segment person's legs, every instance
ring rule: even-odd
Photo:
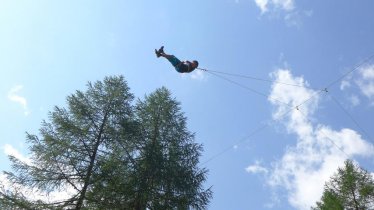
[[[173,55],[166,54],[163,49],[164,47],[162,46],[159,50],[155,50],[157,57],[163,57],[167,59],[175,68],[177,72],[180,72],[179,66],[181,63],[181,62],[178,58]]]
[[[171,62],[170,60],[172,60],[176,57],[174,55],[170,55],[165,53],[160,53],[161,58],[162,57],[165,57],[167,59]]]
[[[178,58],[173,55],[170,55],[165,53],[161,53],[160,56],[165,58],[175,67],[181,63],[181,62]]]

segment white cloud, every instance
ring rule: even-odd
[[[295,7],[294,0],[254,0],[254,1],[258,8],[259,7],[262,13],[265,13],[269,11],[269,7],[270,8],[274,10],[279,10],[290,11],[294,9]]]
[[[268,2],[269,4],[268,0],[255,0],[255,4],[260,8],[261,12],[262,13],[263,13],[267,12],[268,8],[267,9]]]
[[[299,29],[302,25],[302,16],[300,12],[296,11],[295,12],[291,12],[285,15],[284,18],[286,25],[291,27],[294,26],[298,27]]]
[[[10,183],[5,174],[3,173],[1,173],[0,176],[0,190],[2,186],[3,187],[6,189],[9,189]]]
[[[303,19],[312,17],[313,13],[313,10],[301,10],[296,8],[295,4],[295,0],[254,0],[255,5],[261,10],[261,15],[269,14],[269,17],[278,19],[279,18],[283,18],[287,26],[300,28],[301,27],[303,23]]]
[[[245,167],[246,172],[256,174],[266,174],[268,173],[268,169],[260,165],[262,164],[258,161],[255,161],[255,163],[251,165],[246,168]]]
[[[278,195],[274,193],[272,193],[270,197],[270,202],[264,204],[264,207],[270,209],[271,209],[278,205],[281,201]]]
[[[195,80],[203,81],[205,79],[205,75],[203,71],[199,70],[197,70],[193,71],[191,74],[190,72],[190,77]]]
[[[276,8],[280,8],[284,10],[289,11],[294,9],[294,0],[272,0],[272,2]]]
[[[345,90],[345,89],[350,87],[351,85],[351,83],[347,80],[343,80],[340,85],[340,90]]]
[[[370,65],[362,68],[359,70],[359,77],[356,81],[356,83],[360,89],[363,94],[373,102],[374,100],[374,65]]]
[[[347,100],[354,106],[360,105],[361,100],[359,99],[363,97],[368,99],[370,104],[374,106],[374,64],[368,64],[368,65],[360,67],[357,71],[347,76],[340,84],[340,90],[345,91],[354,90],[358,89],[360,94],[356,94],[354,95],[348,96]]]
[[[18,96],[18,92],[22,90],[23,88],[23,86],[22,85],[18,85],[14,87],[8,92],[8,99],[12,101],[20,104],[23,108],[25,116],[28,116],[30,113],[27,106],[27,102],[26,98],[19,95]]]
[[[313,11],[312,10],[308,10],[304,11],[292,9],[293,10],[289,10],[284,16],[284,20],[287,26],[301,28],[302,24],[303,26],[303,21],[305,18],[309,18],[312,17],[313,13]]]
[[[274,83],[268,100],[274,105],[276,109],[272,116],[276,119],[280,119],[283,115],[282,121],[285,125],[288,132],[297,136],[297,143],[288,147],[280,160],[273,163],[271,168],[267,169],[262,169],[256,164],[247,170],[252,171],[267,171],[267,183],[275,190],[279,188],[287,190],[288,203],[297,209],[310,209],[322,195],[324,183],[329,180],[329,178],[344,161],[347,157],[361,156],[365,157],[374,156],[374,150],[373,146],[363,139],[356,131],[346,128],[337,131],[323,124],[313,123],[309,120],[318,107],[319,97],[314,90],[306,88],[310,85],[301,77],[294,77],[289,70],[283,70],[281,69],[272,74],[275,80],[293,84],[303,85],[305,88],[297,88],[283,85],[278,83]],[[290,107],[272,99],[276,98],[293,106],[296,106],[308,99],[310,100],[297,109],[293,109],[291,112],[287,113]]]
[[[363,79],[368,79],[373,80],[374,78],[374,65],[369,65],[371,66],[368,66],[364,68],[361,69],[360,72]]]
[[[354,107],[359,105],[360,104],[360,100],[358,96],[354,95],[351,95],[348,99],[352,106]]]
[[[45,193],[26,187],[18,185],[14,186],[12,186],[18,188],[16,189],[28,198],[28,199],[36,201],[37,200],[41,200],[45,202],[56,202],[64,200],[69,198],[76,194],[78,192],[72,187],[67,185],[62,187],[58,190],[49,193]],[[22,154],[10,144],[5,144],[2,148],[4,153],[7,155],[11,155],[25,163],[32,166],[32,162],[30,158],[26,157]],[[3,172],[0,175],[0,187],[4,187],[4,189],[8,190],[12,190],[11,183]]]
[[[25,163],[30,164],[31,164],[31,162],[30,158],[26,157],[23,155],[11,145],[9,144],[5,144],[3,147],[3,152],[8,156],[13,156],[18,159]]]

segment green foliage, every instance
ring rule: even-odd
[[[29,193],[35,193],[39,192],[46,194],[56,191],[64,191],[69,190],[74,192],[71,196],[57,203],[51,203],[39,201],[33,203],[40,208],[71,208],[80,209],[90,198],[86,196],[92,184],[99,181],[99,177],[105,176],[97,169],[101,167],[101,163],[99,160],[103,158],[115,148],[114,142],[121,140],[120,134],[130,121],[132,113],[132,108],[130,104],[133,98],[123,77],[108,77],[102,82],[97,82],[94,84],[88,83],[88,90],[85,92],[78,91],[67,98],[68,108],[55,107],[54,111],[50,113],[49,118],[50,122],[43,121],[42,126],[40,130],[41,138],[35,135],[27,134],[27,138],[30,148],[32,162],[31,164],[23,162],[13,157],[9,158],[12,162],[12,167],[15,173],[6,172],[8,178],[11,182],[14,188],[20,186],[29,189]],[[21,198],[26,198],[27,196],[19,192]],[[4,197],[9,196],[9,193],[2,193]]]
[[[213,192],[209,189],[203,189],[203,184],[206,179],[207,170],[198,168],[199,158],[202,151],[202,146],[194,142],[194,135],[187,130],[186,119],[181,111],[180,104],[172,98],[170,92],[165,88],[158,89],[143,100],[139,100],[136,105],[132,105],[133,97],[123,77],[106,77],[103,82],[88,83],[88,89],[84,92],[78,91],[67,98],[68,108],[55,107],[54,111],[49,114],[49,122],[43,121],[40,131],[40,137],[35,135],[27,134],[27,140],[30,146],[31,162],[23,162],[14,157],[10,157],[13,172],[5,172],[11,185],[9,189],[0,188],[0,209],[134,209],[138,210],[151,209],[206,209]],[[67,191],[71,193],[57,201],[42,200],[32,197],[37,194],[47,195],[57,191]]]
[[[317,210],[338,209],[354,209],[358,210],[365,209],[374,209],[374,181],[372,175],[365,170],[361,168],[350,160],[346,160],[343,168],[339,168],[337,174],[335,174],[325,186],[325,189],[321,201],[317,202],[317,207],[313,208]]]
[[[339,198],[335,193],[329,190],[325,190],[323,193],[323,195],[320,202],[317,202],[317,207],[313,209],[320,210],[344,210],[344,207],[341,200]]]
[[[205,190],[201,187],[206,178],[207,170],[198,168],[199,158],[202,150],[202,146],[198,144],[194,143],[194,135],[189,132],[186,127],[186,119],[180,109],[180,105],[176,100],[171,98],[170,93],[166,88],[162,88],[147,96],[144,101],[139,100],[135,107],[135,117],[137,124],[136,134],[131,137],[134,143],[132,147],[127,147],[123,145],[118,146],[119,153],[113,154],[122,154],[122,156],[111,156],[111,161],[106,161],[106,165],[103,169],[112,174],[95,185],[93,193],[94,200],[100,200],[102,204],[100,208],[109,207],[113,209],[123,208],[128,209],[187,209],[190,207],[197,209],[206,209],[213,192],[209,189]]]
[[[177,207],[177,209],[186,209],[191,206],[197,209],[206,207],[211,196],[210,189],[204,191],[201,187],[206,178],[207,170],[197,168],[202,150],[202,146],[198,144],[194,143],[194,135],[189,132],[186,127],[186,119],[180,109],[179,103],[174,99],[171,98],[170,93],[165,87],[157,90],[152,94],[146,97],[144,101],[139,101],[136,107],[137,118],[141,125],[142,140],[138,158],[139,162],[137,172],[138,196],[142,202],[139,204],[144,205],[151,209],[170,209]],[[153,202],[144,203],[150,200]]]

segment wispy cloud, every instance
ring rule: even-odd
[[[347,78],[340,83],[340,90],[348,92],[351,90],[355,90],[358,89],[358,94],[350,95],[346,98],[353,106],[359,105],[361,101],[360,99],[364,98],[368,99],[371,105],[374,105],[374,64],[370,64],[372,65],[367,65],[362,67],[352,74],[347,76]]]
[[[272,0],[272,2],[276,8],[280,8],[284,10],[289,11],[294,9],[294,0]]]
[[[281,120],[287,129],[288,133],[297,135],[297,143],[294,145],[289,145],[280,160],[272,163],[270,168],[261,169],[259,165],[253,165],[248,171],[267,171],[267,183],[275,192],[278,189],[286,190],[288,201],[292,206],[298,209],[310,209],[320,197],[322,194],[324,184],[340,165],[341,166],[346,158],[351,158],[355,156],[360,156],[365,157],[374,156],[374,147],[362,138],[360,134],[353,130],[348,128],[344,128],[340,130],[335,130],[326,125],[308,120],[313,117],[313,113],[318,109],[319,98],[315,91],[308,89],[308,83],[301,77],[296,77],[287,69],[280,69],[273,73],[274,80],[289,83],[302,85],[303,87],[295,89],[294,87],[287,86],[277,83],[273,83],[269,97],[269,101],[276,107],[273,117]],[[291,107],[272,99],[278,99],[293,106],[295,106],[309,99],[308,103],[304,103],[298,110],[294,109],[286,115],[284,115]]]
[[[303,18],[310,17],[314,14],[312,10],[306,10],[304,11],[296,8],[295,4],[295,0],[253,0],[256,5],[260,10],[262,15],[269,14],[270,14],[273,18],[276,13],[275,17],[283,17],[284,20],[287,26],[291,26],[301,27],[303,22]]]
[[[313,11],[311,10],[305,11],[301,11],[297,10],[295,11],[287,12],[284,17],[284,22],[285,20],[286,25],[291,27],[294,26],[299,28],[301,27],[303,23],[303,19],[307,17],[311,17],[313,15]]]
[[[363,94],[369,99],[373,102],[374,102],[374,65],[370,65],[365,67],[364,67],[359,70],[359,76],[357,80],[356,79],[356,83],[360,89]]]
[[[271,9],[275,10],[279,9],[287,11],[290,11],[294,9],[294,0],[254,0],[256,5],[260,8],[261,12],[264,13],[268,12],[270,8]]]
[[[268,11],[268,7],[269,1],[267,0],[255,0],[255,4],[260,8],[261,12],[262,13],[266,13]]]
[[[21,105],[23,109],[25,116],[28,116],[30,113],[28,109],[27,102],[26,98],[19,95],[19,93],[23,88],[23,86],[22,85],[18,85],[14,87],[8,92],[8,98],[9,100],[17,103]]]
[[[76,194],[76,190],[69,185],[61,186],[61,188],[57,190],[50,192],[44,193],[31,188],[25,186],[21,186],[17,184],[16,185],[12,185],[8,178],[4,173],[0,173],[0,191],[2,187],[9,192],[15,187],[15,188],[29,199],[34,201],[39,200],[46,202],[57,202],[71,197]],[[25,163],[29,165],[33,164],[31,159],[25,156],[10,144],[6,144],[2,147],[3,153],[9,156],[12,156]]]
[[[191,73],[189,74],[191,74],[191,78],[195,80],[199,80],[202,81],[206,78],[204,72],[203,72],[199,70],[196,70]]]
[[[246,168],[245,167],[246,172],[256,174],[266,174],[268,173],[268,169],[262,166],[260,162],[261,161],[255,161],[255,163],[251,165]]]
[[[345,89],[350,87],[351,86],[351,82],[350,84],[349,80],[343,80],[340,85],[340,90],[345,90]]]
[[[29,164],[31,164],[31,162],[30,158],[26,157],[23,155],[11,145],[9,144],[5,144],[3,147],[3,152],[8,156],[13,156],[23,162]]]
[[[356,95],[351,95],[348,99],[352,106],[354,107],[360,105],[360,101],[361,102],[358,96]]]

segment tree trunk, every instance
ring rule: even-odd
[[[351,189],[351,191],[352,193],[355,206],[355,210],[359,210],[359,205],[357,199],[356,201],[356,196],[354,192],[354,189]]]
[[[81,191],[78,201],[76,205],[76,210],[80,210],[82,208],[83,202],[84,201],[89,184],[95,162],[96,157],[99,145],[100,145],[102,139],[102,135],[105,123],[106,123],[108,113],[105,113],[105,115],[102,123],[100,127],[99,133],[97,139],[95,143],[94,149],[92,155],[90,159],[90,163],[88,168],[86,176],[84,180],[84,185]]]

